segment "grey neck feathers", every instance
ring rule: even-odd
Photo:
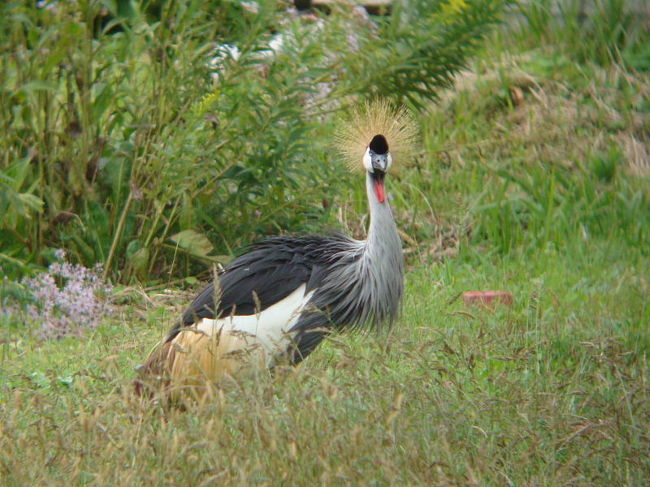
[[[381,204],[377,198],[371,176],[367,173],[366,180],[367,192],[370,210],[370,226],[362,257],[359,261],[361,273],[367,277],[367,284],[373,289],[368,289],[375,309],[374,318],[378,321],[391,321],[395,319],[399,311],[399,305],[403,290],[403,276],[404,268],[401,241],[390,205],[387,200]]]
[[[366,246],[366,253],[377,255],[384,255],[388,257],[395,257],[398,255],[401,263],[402,255],[401,242],[391,208],[387,200],[382,204],[377,198],[373,185],[372,178],[368,172],[366,179],[366,183],[370,214],[370,224]]]
[[[376,327],[393,322],[398,316],[403,288],[403,258],[400,237],[388,202],[380,203],[375,194],[370,176],[368,174],[367,185],[371,221],[367,240],[363,241],[349,240],[350,247],[329,270],[326,278],[315,296],[313,303],[317,309],[327,309],[334,323],[342,327]]]

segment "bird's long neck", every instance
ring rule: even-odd
[[[367,173],[366,180],[367,192],[369,204],[370,218],[370,224],[367,241],[369,249],[378,248],[382,248],[387,245],[398,248],[401,256],[401,243],[392,211],[387,199],[383,202],[379,202],[374,186],[373,179],[370,173]]]
[[[372,176],[368,173],[366,182],[370,213],[370,225],[367,239],[365,245],[362,263],[377,292],[380,306],[386,306],[384,317],[391,319],[396,317],[403,288],[403,256],[401,242],[393,214],[387,199],[383,202],[379,202],[373,183]]]

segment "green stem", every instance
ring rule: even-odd
[[[170,228],[173,223],[176,219],[175,215],[181,198],[179,196],[176,200],[172,208],[169,216],[167,220],[165,228],[162,233],[161,237],[159,237],[161,244],[166,239]],[[148,271],[150,275],[153,270],[154,264],[157,258],[159,251],[160,246],[158,244],[154,249],[154,251],[150,260],[149,270]]]
[[[109,254],[103,274],[104,280],[108,278],[118,245],[125,227],[126,221],[133,199],[133,190],[130,190],[129,194],[124,206],[111,246]]]

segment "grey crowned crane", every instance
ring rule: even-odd
[[[416,131],[404,110],[395,110],[387,102],[376,102],[365,106],[356,112],[339,136],[340,147],[352,169],[362,167],[365,173],[370,219],[367,239],[360,241],[344,235],[291,237],[287,236],[273,237],[251,246],[248,252],[234,259],[194,300],[177,323],[140,369],[140,379],[136,381],[136,390],[141,393],[152,377],[161,378],[168,390],[191,389],[240,373],[243,368],[272,368],[279,363],[297,364],[310,354],[330,331],[354,328],[375,328],[392,323],[398,315],[403,289],[403,257],[400,237],[385,191],[386,175],[396,161],[408,153]]]

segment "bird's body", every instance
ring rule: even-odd
[[[204,289],[190,305],[177,325],[173,327],[162,346],[155,351],[142,369],[143,374],[167,377],[165,382],[180,387],[218,380],[225,375],[235,375],[245,368],[273,367],[278,363],[298,363],[311,353],[330,331],[352,328],[375,327],[392,323],[397,317],[403,289],[403,258],[400,239],[390,206],[385,196],[384,177],[392,161],[386,138],[377,132],[367,143],[363,158],[370,211],[370,224],[367,240],[359,241],[343,235],[291,237],[286,236],[270,238],[252,246],[249,251],[233,260],[218,276],[215,282]]]

